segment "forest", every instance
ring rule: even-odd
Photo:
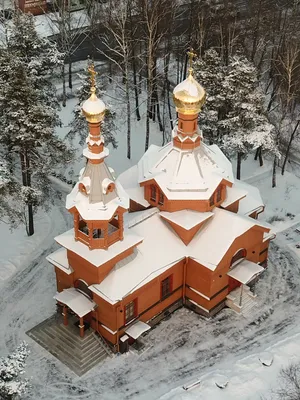
[[[172,88],[186,77],[188,61],[187,52],[192,47],[197,55],[193,65],[196,77],[206,90],[207,99],[199,118],[199,125],[205,141],[218,144],[228,157],[237,163],[237,179],[241,178],[242,162],[251,155],[263,166],[265,156],[273,162],[272,187],[276,186],[276,172],[284,173],[290,159],[298,162],[297,153],[299,120],[298,115],[300,48],[299,44],[300,6],[299,1],[254,0],[250,1],[184,0],[133,0],[85,1],[81,10],[74,12],[65,0],[53,0],[52,5],[53,12],[45,14],[50,30],[47,38],[36,33],[34,17],[16,12],[12,20],[2,19],[0,57],[1,61],[0,74],[1,87],[0,91],[1,161],[1,216],[10,216],[10,224],[15,227],[21,222],[25,224],[29,235],[33,233],[33,213],[41,206],[47,209],[54,195],[59,195],[51,185],[49,178],[55,167],[72,162],[72,145],[69,140],[62,141],[55,136],[55,129],[60,123],[57,112],[60,105],[65,106],[74,78],[74,62],[88,46],[91,60],[104,60],[106,67],[98,70],[102,83],[105,76],[109,82],[117,83],[126,111],[123,130],[127,138],[126,156],[132,158],[132,120],[140,121],[141,130],[145,135],[145,151],[149,148],[151,122],[159,125],[162,146],[169,141],[176,123],[176,115],[172,98]],[[111,129],[119,112],[110,109],[105,140],[115,148],[117,144]],[[85,132],[79,107],[70,131],[69,139],[79,132]],[[58,77],[62,85],[62,96],[58,100],[53,81],[50,77]],[[82,74],[83,90],[78,96],[81,102],[87,94],[88,76]],[[47,132],[41,144],[41,131]],[[18,129],[19,135],[12,135]]]

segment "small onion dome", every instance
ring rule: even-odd
[[[86,118],[89,123],[97,123],[102,121],[104,117],[106,108],[104,102],[97,97],[95,93],[96,89],[93,87],[91,90],[92,93],[88,100],[85,101],[82,106],[82,111]]]
[[[177,112],[183,114],[188,115],[192,115],[200,113],[201,108],[205,101],[206,95],[204,88],[194,79],[193,74],[193,70],[191,67],[189,70],[189,76],[182,82],[176,86],[173,92],[173,97]]]

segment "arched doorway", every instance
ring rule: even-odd
[[[242,248],[238,250],[233,256],[230,263],[230,269],[233,269],[241,262],[246,258],[247,252],[245,248]],[[229,292],[241,286],[241,283],[234,279],[230,277],[229,278],[228,284],[229,288]]]

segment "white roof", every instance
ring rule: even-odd
[[[119,196],[114,198],[106,204],[102,201],[100,201],[92,204],[89,200],[89,196],[84,194],[79,191],[79,181],[74,187],[69,195],[67,195],[66,202],[66,207],[69,211],[72,207],[76,207],[81,216],[85,220],[108,220],[112,218],[118,207],[121,207],[127,209],[129,208],[129,197],[119,183],[116,183],[116,190]]]
[[[180,210],[182,211],[172,212],[160,212],[160,216],[182,227],[187,230],[191,229],[197,225],[203,222],[214,215],[212,212],[204,212],[202,213],[191,210]]]
[[[240,200],[244,198],[247,194],[248,192],[245,190],[239,188],[235,185],[231,186],[233,187],[227,187],[226,190],[226,197],[224,201],[222,202],[221,206],[226,208],[238,200]]]
[[[89,299],[83,294],[74,288],[68,288],[70,289],[65,289],[61,292],[56,294],[54,297],[56,300],[66,305],[76,314],[80,317],[82,317],[95,309],[96,303]]]
[[[89,247],[79,241],[75,241],[74,234],[74,229],[72,229],[56,237],[55,238],[56,242],[67,249],[77,254],[89,262],[97,267],[107,262],[126,250],[136,245],[142,241],[143,237],[139,236],[132,231],[128,232],[124,231],[124,239],[121,241],[119,241],[112,245],[106,250],[102,249],[97,249],[89,250]]]
[[[67,250],[64,248],[60,248],[60,249],[54,252],[46,257],[47,261],[54,265],[60,269],[64,272],[69,275],[74,271],[69,265],[69,263],[67,257]]]
[[[204,227],[196,234],[190,243],[186,246],[179,237],[170,230],[168,222],[164,221],[157,212],[150,217],[148,210],[140,212],[140,216],[144,213],[148,217],[131,227],[125,230],[124,237],[131,234],[144,237],[143,242],[136,247],[133,254],[118,263],[100,284],[90,286],[91,290],[113,304],[117,302],[167,270],[187,256],[195,259],[210,270],[215,270],[235,239],[256,225],[263,226],[256,220],[216,208]]]
[[[173,141],[161,148],[157,146],[152,145],[138,163],[138,182],[141,183],[153,179],[155,180],[168,199],[181,200],[197,200],[208,199],[222,180],[223,179],[233,182],[233,177],[232,166],[230,162],[216,145],[208,146],[201,141],[200,146],[193,150],[183,150],[173,146]]]
[[[264,207],[264,203],[260,194],[260,193],[259,189],[254,186],[250,185],[243,181],[235,180],[234,185],[234,186],[239,189],[244,190],[247,192],[246,198],[245,196],[239,203],[239,208],[238,213],[245,215],[249,215],[250,214],[254,211],[262,207]]]
[[[117,182],[121,182],[122,186],[127,193],[130,199],[131,199],[144,207],[149,207],[150,205],[147,200],[144,199],[144,188],[139,185],[138,180],[138,169],[137,165],[134,165],[134,166],[130,168],[118,176],[120,177],[117,178]]]
[[[260,265],[247,260],[243,260],[243,261],[239,263],[236,267],[232,268],[227,274],[229,277],[233,278],[239,282],[243,284],[247,284],[250,280],[259,274],[264,271],[264,268],[260,266]]]
[[[151,326],[141,321],[138,321],[125,330],[125,333],[134,339],[136,339],[140,336],[145,332],[151,329]]]

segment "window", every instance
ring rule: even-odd
[[[210,197],[209,201],[209,205],[212,206],[214,205],[214,194]]]
[[[239,249],[232,258],[230,266],[233,267],[238,264],[238,262],[243,260],[246,257],[247,253],[246,249]]]
[[[101,229],[97,228],[98,229],[93,229],[93,237],[94,239],[98,239],[101,238],[101,233],[102,233]]]
[[[157,202],[156,201],[156,187],[155,185],[151,185],[150,190],[150,200]]]
[[[159,199],[158,204],[163,205],[164,203],[164,195],[160,190],[159,195]]]
[[[171,294],[172,290],[172,275],[162,280],[161,285],[161,299],[163,299],[167,297]]]
[[[222,187],[220,185],[217,189],[216,194],[216,203],[220,202],[221,200]]]
[[[78,227],[79,231],[80,231],[86,235],[89,235],[89,232],[88,227],[86,221],[84,221],[81,217],[80,215],[79,218],[79,222]]]
[[[137,306],[136,308],[137,299],[134,300],[130,302],[131,303],[126,304],[125,309],[125,324],[126,324],[132,320],[133,319],[134,319],[137,314]]]

